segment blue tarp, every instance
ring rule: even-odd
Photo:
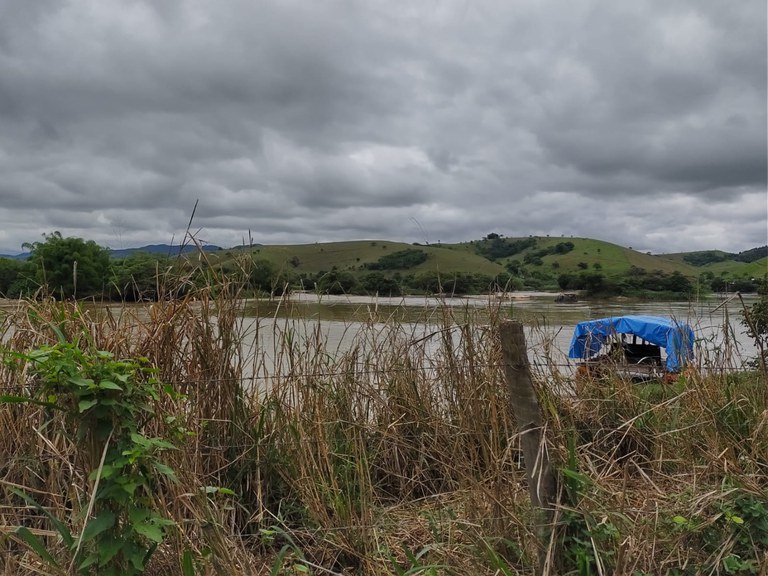
[[[693,359],[694,334],[690,326],[665,317],[633,315],[610,317],[582,322],[576,325],[569,352],[569,358],[587,359],[598,353],[608,337],[615,334],[624,334],[635,335],[650,343],[666,349],[666,369],[672,372],[677,372],[688,362]]]

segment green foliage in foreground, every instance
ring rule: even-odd
[[[579,447],[610,454],[612,471],[642,471],[664,491],[664,503],[651,537],[659,544],[684,552],[676,561],[668,561],[665,573],[691,576],[704,573],[757,574],[768,556],[768,469],[762,459],[768,452],[768,441],[761,431],[763,415],[768,406],[764,377],[747,371],[720,379],[693,374],[681,377],[671,385],[661,383],[639,386],[610,377],[584,381],[577,389],[579,407],[561,412],[560,417],[565,421],[571,455],[562,471],[570,508],[564,515],[563,543],[568,568],[580,573],[620,572],[620,537],[637,530],[644,521],[642,515],[627,515],[604,504],[609,497],[604,484],[582,468],[584,460]],[[729,449],[727,461],[737,468],[702,473],[690,472],[714,463],[714,445]],[[662,564],[646,560],[646,574],[657,574]],[[664,475],[681,479],[681,483],[665,482]],[[683,482],[692,473],[697,486]],[[648,469],[658,466],[661,473],[657,476]],[[678,451],[671,457],[666,454],[673,447]],[[644,491],[632,482],[635,490]]]
[[[12,396],[0,397],[0,401],[14,403],[25,402],[38,404],[50,410],[52,415],[58,412],[64,415],[64,427],[58,431],[78,446],[90,472],[88,478],[93,484],[93,493],[89,502],[82,502],[80,507],[87,511],[84,526],[78,533],[72,531],[67,518],[57,518],[36,503],[32,496],[16,489],[17,496],[47,515],[58,532],[70,555],[69,564],[78,574],[123,575],[141,574],[154,551],[164,540],[175,523],[157,508],[154,494],[164,481],[176,481],[174,473],[160,458],[163,451],[175,448],[168,440],[142,435],[144,425],[158,416],[153,406],[163,392],[144,360],[132,361],[115,360],[110,352],[82,349],[76,344],[61,342],[55,345],[37,348],[21,359],[29,363],[31,376],[38,382],[34,397]],[[21,526],[16,534],[54,570],[64,569],[32,532]]]

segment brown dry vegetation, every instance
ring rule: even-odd
[[[107,350],[119,358],[147,358],[162,380],[185,397],[160,396],[155,409],[163,416],[146,424],[145,435],[168,438],[170,416],[187,431],[163,457],[179,480],[156,479],[152,497],[157,508],[178,524],[152,558],[147,574],[181,574],[183,555],[193,558],[196,574],[534,574],[543,548],[554,566],[547,573],[602,574],[766,574],[768,557],[768,395],[764,375],[692,370],[672,386],[639,387],[617,379],[581,382],[573,397],[553,395],[550,374],[535,375],[548,427],[548,448],[561,473],[562,494],[555,540],[540,545],[533,527],[516,433],[495,335],[496,314],[491,310],[491,325],[454,320],[451,309],[441,311],[436,332],[426,339],[394,321],[382,329],[370,322],[344,354],[328,350],[319,329],[304,340],[288,329],[274,332],[267,362],[257,334],[244,334],[237,287],[218,285],[178,299],[158,302],[147,309],[85,307],[69,303],[21,302],[1,320],[6,350],[24,354],[56,339],[53,326],[88,351]],[[34,404],[0,404],[0,574],[57,573],[14,533],[22,525],[39,535],[51,555],[66,567],[71,555],[43,513],[19,499],[14,489],[24,491],[75,533],[80,533],[93,486],[89,461],[65,431],[67,422]],[[3,394],[30,395],[35,384],[22,357],[14,357],[0,369]]]

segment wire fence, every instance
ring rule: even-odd
[[[342,370],[316,371],[306,372],[289,370],[285,372],[268,374],[256,374],[232,376],[203,376],[191,378],[168,379],[165,383],[181,386],[189,386],[205,384],[238,383],[242,384],[260,382],[301,380],[310,379],[325,379],[348,376],[362,377],[383,376],[421,372],[437,375],[442,371],[456,371],[455,367],[428,364],[430,365],[399,367],[389,367],[385,369],[357,368],[350,366]],[[576,361],[572,363],[552,362],[531,363],[532,375],[536,378],[545,378],[551,376],[572,377],[572,373],[582,362]],[[747,366],[730,365],[732,366],[699,366],[695,367],[703,374],[714,373],[722,374],[742,372]],[[502,371],[505,367],[504,363],[475,363],[464,367],[460,372],[480,369]],[[16,391],[34,385],[33,380],[12,385],[0,384],[0,392]],[[629,364],[607,364],[608,368],[619,370],[633,367]],[[564,373],[553,374],[551,369],[564,369]],[[658,374],[664,374],[661,369]]]

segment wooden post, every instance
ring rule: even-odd
[[[509,392],[512,412],[516,420],[520,436],[530,497],[533,510],[537,520],[537,532],[542,540],[542,549],[547,550],[558,496],[558,486],[556,477],[551,466],[543,433],[544,429],[538,399],[533,385],[522,323],[514,321],[501,321],[499,332],[504,361],[505,377]],[[540,561],[540,573],[544,572],[545,561]]]

